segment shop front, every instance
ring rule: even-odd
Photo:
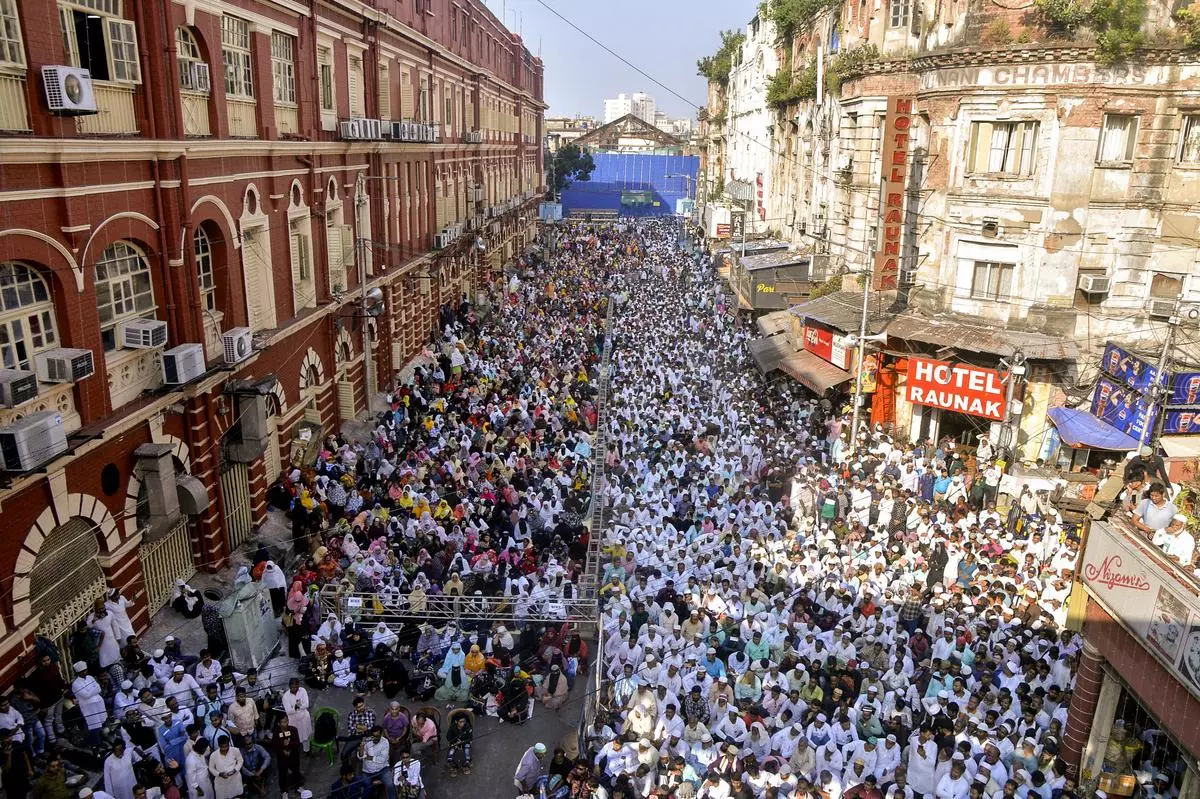
[[[909,356],[904,361],[905,382],[902,394],[912,408],[908,434],[912,441],[952,439],[959,444],[974,447],[981,435],[988,434],[994,442],[1000,440],[1000,425],[1005,422],[1009,402],[1007,385],[1008,377],[997,370],[964,363],[943,361],[921,356]]]
[[[1121,518],[1091,524],[1078,569],[1087,597],[1082,634],[1085,639],[1061,752],[1083,787],[1102,790],[1110,796],[1177,796],[1187,799],[1200,797],[1197,759],[1200,755],[1200,586],[1194,574],[1162,553]]]

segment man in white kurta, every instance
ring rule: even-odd
[[[112,751],[105,760],[103,766],[104,783],[105,791],[116,799],[133,799],[133,790],[137,782],[133,766],[133,752],[129,750],[123,739],[118,739],[114,742]]]
[[[98,681],[88,673],[88,665],[83,661],[78,661],[73,664],[73,669],[76,675],[71,685],[71,690],[86,723],[89,734],[89,742],[94,745],[99,745],[99,731],[107,719],[107,707]]]
[[[242,755],[238,749],[232,746],[228,737],[224,736],[218,740],[218,749],[210,756],[208,764],[209,772],[213,779],[214,799],[233,799],[243,794],[243,786],[241,772],[243,761]]]
[[[310,742],[313,732],[312,718],[309,712],[310,702],[306,689],[301,686],[298,679],[294,678],[290,681],[289,688],[282,696],[282,705],[291,726],[295,727],[302,743],[302,750],[307,753],[310,748]]]

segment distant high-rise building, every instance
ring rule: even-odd
[[[630,95],[622,93],[615,98],[604,100],[604,124],[610,123],[624,116],[632,114],[651,124],[655,124],[656,108],[656,103],[653,97],[641,92]]]

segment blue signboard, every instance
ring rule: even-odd
[[[1127,386],[1140,392],[1144,392],[1156,382],[1157,372],[1155,366],[1110,342],[1105,347],[1102,365],[1103,370]]]
[[[1200,405],[1200,372],[1173,373],[1171,380],[1171,386],[1166,399],[1165,404],[1169,406],[1194,405]]]
[[[1200,412],[1189,410],[1168,409],[1165,411],[1162,432],[1164,434],[1200,434]]]
[[[1133,390],[1105,376],[1101,376],[1094,391],[1091,409],[1093,415],[1115,428],[1140,441],[1147,428],[1147,408],[1141,393]]]

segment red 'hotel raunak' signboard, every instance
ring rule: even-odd
[[[958,363],[952,363],[917,357],[909,357],[907,373],[907,396],[909,402],[1004,422],[1006,407],[1006,388],[997,370]]]
[[[901,250],[905,215],[904,211],[907,186],[910,131],[914,117],[914,99],[910,96],[889,98],[886,112],[882,150],[881,226],[882,232],[881,247],[875,258],[873,284],[874,290],[893,290],[898,288],[901,262]]]

